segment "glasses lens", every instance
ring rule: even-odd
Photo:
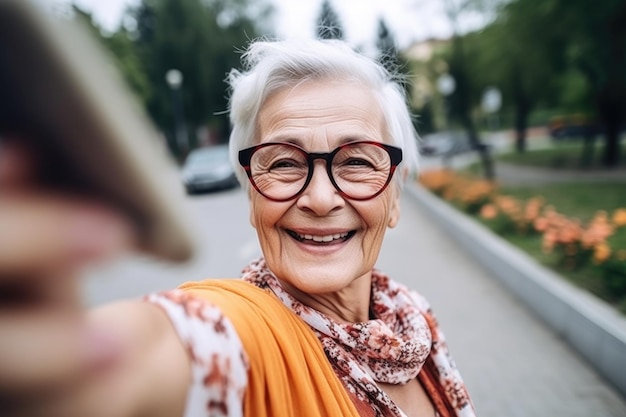
[[[308,164],[306,154],[297,148],[286,144],[273,144],[257,149],[252,156],[250,163],[251,177],[254,184],[259,191],[267,197],[279,200],[288,199],[296,195],[305,184],[308,172]]]
[[[365,199],[374,196],[384,188],[388,182],[392,166],[391,159],[388,152],[382,147],[369,143],[356,143],[343,146],[334,157],[332,163],[332,174],[340,190],[350,197],[357,199]]]

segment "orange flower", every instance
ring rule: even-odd
[[[428,189],[434,191],[439,192],[447,188],[454,182],[455,178],[455,174],[451,170],[443,169],[439,169],[435,170],[430,170],[422,172],[417,180]]]
[[[554,248],[556,241],[556,235],[555,231],[549,229],[544,233],[542,241],[542,249],[544,253],[551,253]]]
[[[621,227],[626,226],[626,208],[620,208],[616,210],[615,209],[612,220],[613,224],[617,227]]]
[[[600,243],[602,244],[599,244],[594,247],[593,260],[595,264],[600,264],[604,262],[610,257],[611,253],[611,249],[608,244],[604,243]]]
[[[524,213],[524,218],[528,221],[532,221],[540,216],[541,208],[543,207],[544,201],[542,197],[533,197],[526,202]]]
[[[586,248],[591,248],[603,242],[614,233],[614,228],[609,222],[607,213],[604,211],[598,211],[590,223],[587,229],[581,234],[581,243]]]
[[[533,225],[536,231],[541,232],[543,232],[547,230],[549,224],[549,220],[545,217],[539,217],[534,220]]]
[[[492,204],[487,204],[483,206],[482,205],[480,212],[480,216],[485,219],[489,220],[494,218],[498,215],[498,211],[496,207]]]

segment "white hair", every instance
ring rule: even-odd
[[[402,184],[402,177],[417,170],[418,160],[417,137],[407,105],[404,89],[396,79],[397,74],[392,74],[376,61],[356,52],[343,41],[333,40],[298,40],[267,41],[261,40],[252,43],[242,57],[243,71],[233,69],[228,76],[228,82],[230,86],[230,118],[232,129],[230,136],[230,156],[240,182],[247,190],[248,182],[245,172],[238,163],[238,151],[254,145],[258,114],[261,107],[269,95],[283,89],[293,87],[305,81],[330,79],[336,81],[355,82],[372,91],[379,102],[391,144],[402,148],[403,154],[398,184]]]

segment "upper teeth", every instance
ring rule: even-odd
[[[316,242],[329,242],[333,240],[338,239],[344,238],[349,234],[346,232],[344,233],[340,233],[329,235],[319,236],[307,234],[302,235],[302,234],[297,235],[302,239],[308,240],[312,240]]]

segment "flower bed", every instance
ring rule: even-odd
[[[462,175],[450,170],[443,169],[423,172],[419,178],[419,183],[454,206],[472,216],[506,239],[518,242],[525,237],[529,241],[541,246],[538,250],[549,259],[546,264],[565,276],[574,276],[577,272],[598,278],[590,286],[596,294],[617,305],[626,313],[626,208],[620,208],[611,213],[599,209],[589,222],[584,223],[578,219],[569,217],[561,213],[542,196],[535,196],[524,201],[501,193],[497,183]]]

